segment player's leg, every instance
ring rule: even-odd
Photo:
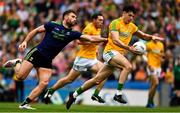
[[[96,85],[99,85],[100,83],[111,75],[114,69],[112,66],[104,65],[98,72],[96,76],[92,78],[87,81],[80,87],[75,91],[69,94],[69,99],[66,104],[66,108],[69,109],[72,104],[76,99],[76,97],[87,90]]]
[[[78,76],[79,78],[80,72],[73,69],[71,69],[68,75],[58,80],[52,87],[47,90],[44,96],[45,103],[48,104],[50,102],[50,98],[53,94],[54,92],[60,88],[64,87],[65,85],[70,83],[74,81]]]
[[[33,108],[32,108],[29,106],[29,104],[31,102],[41,94],[47,86],[50,80],[52,73],[52,69],[48,68],[38,68],[37,71],[38,72],[39,84],[33,89],[29,95],[25,100],[19,107],[19,108],[24,109],[28,109],[27,107],[28,105],[30,108],[31,109],[35,109]]]
[[[127,78],[127,77],[131,71],[132,70],[132,66],[130,62],[126,59],[127,58],[122,55],[123,54],[118,53],[114,53],[115,55],[109,62],[109,64],[114,66],[118,68],[121,68],[122,70],[120,74],[118,86],[117,91],[114,97],[114,101],[115,100],[121,103],[125,103],[123,104],[127,103],[125,99],[123,98],[122,93],[123,86]],[[109,54],[114,54],[112,53],[111,53]],[[114,52],[113,50],[112,52]]]
[[[26,60],[21,61],[23,60],[18,58],[16,59],[7,61],[3,66],[5,68],[13,68],[16,74],[15,79],[20,81],[25,79],[26,78],[33,67],[33,64],[30,62]]]
[[[157,76],[156,75],[152,75],[149,77],[150,81],[150,87],[148,95],[148,100],[146,108],[147,107],[151,108],[155,107],[154,102],[153,100],[156,92],[157,86],[158,88],[159,81]]]
[[[130,63],[124,56],[117,52],[109,52],[103,56],[107,57],[105,58],[104,58],[107,64],[107,62],[111,65],[105,65],[99,70],[101,71],[98,71],[97,75],[91,79],[87,81],[79,88],[73,93],[70,93],[68,103],[67,101],[66,107],[68,110],[74,101],[75,101],[76,97],[85,91],[92,87],[96,85],[98,85],[104,80],[108,78],[112,73],[114,69],[114,67],[121,68],[123,68],[124,72],[122,73],[125,75],[121,75],[126,77],[127,77],[127,76],[130,72],[132,68],[132,65]],[[121,91],[124,81],[123,83],[119,83],[118,86],[118,90],[117,95],[115,95],[114,99],[119,102],[122,103],[126,103],[126,102],[122,97]],[[120,86],[122,87],[119,87]]]
[[[106,79],[103,81],[98,85],[97,86],[95,90],[93,95],[92,95],[91,99],[97,101],[101,103],[105,103],[104,99],[102,99],[99,95],[99,93],[103,87],[105,82],[106,82],[107,79]],[[97,74],[97,73],[104,64],[102,62],[98,61],[97,62],[97,63],[91,67],[92,72],[95,74]]]

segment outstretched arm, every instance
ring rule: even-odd
[[[30,32],[26,37],[24,41],[29,42],[29,40],[30,40],[36,35],[39,33],[45,32],[45,30],[44,25],[42,25],[38,27]]]
[[[39,33],[45,32],[45,29],[43,24],[42,26],[40,26],[33,30],[29,33],[28,34],[24,40],[19,46],[19,51],[24,51],[27,46],[27,44],[33,37]]]
[[[83,35],[81,35],[80,40],[83,41],[89,41],[93,43],[107,42],[107,39],[105,38],[103,38],[99,36]]]
[[[129,46],[124,44],[120,39],[119,41],[119,32],[117,31],[111,31],[111,33],[112,39],[114,44],[122,48],[124,48],[124,49],[136,54],[140,54],[133,46]]]
[[[137,36],[145,40],[155,40],[164,41],[164,38],[159,37],[154,35],[150,35],[143,32],[139,30],[134,34]]]

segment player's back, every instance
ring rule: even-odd
[[[94,59],[96,58],[96,53],[98,46],[97,44],[91,44],[93,43],[85,45],[80,45],[80,47],[79,51],[77,55],[79,57],[87,58]],[[90,35],[100,35],[101,31],[100,27],[99,29],[96,28],[93,23],[89,23],[83,30],[83,34]]]

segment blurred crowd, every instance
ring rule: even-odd
[[[178,57],[180,54],[180,0],[0,0],[0,65],[10,59],[19,58],[23,58],[24,56],[31,48],[39,43],[41,38],[45,34],[40,34],[34,37],[28,45],[28,47],[25,52],[18,52],[18,46],[26,36],[29,32],[38,26],[44,24],[49,21],[61,20],[62,13],[68,9],[75,9],[78,13],[78,24],[73,28],[79,31],[81,31],[90,21],[91,14],[95,12],[100,12],[104,15],[105,19],[103,30],[103,35],[107,36],[107,28],[109,24],[112,20],[117,18],[121,16],[123,6],[127,4],[132,4],[136,8],[137,12],[136,16],[134,21],[138,28],[144,32],[151,34],[158,33],[160,36],[165,38],[165,56],[162,67],[163,71],[160,78],[164,81],[169,84],[173,84],[174,79],[179,78],[180,75],[175,75],[174,71],[174,65],[180,65],[178,62]],[[78,50],[78,46],[75,42],[71,42],[53,61],[54,71],[54,78],[58,78],[66,75],[73,63],[76,53]],[[147,81],[147,76],[145,70],[146,63],[141,56],[136,56],[129,54],[126,56],[132,61],[134,70],[128,79],[134,81]],[[13,70],[9,70],[1,69],[0,74],[4,78],[12,78],[13,74]],[[119,72],[115,72],[113,77],[110,79],[116,79]],[[132,43],[138,40],[138,37],[133,37]],[[30,73],[30,77],[35,77],[35,72]],[[0,89],[3,84],[0,78]]]

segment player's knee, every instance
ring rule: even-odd
[[[159,83],[160,82],[154,82],[152,85],[155,87],[157,87]]]
[[[16,75],[14,78],[14,80],[19,81],[23,81],[25,79]]]
[[[25,78],[22,73],[17,73],[15,79],[20,80],[18,81],[23,81]]]
[[[101,82],[101,80],[97,79],[93,79],[95,85],[99,85]]]
[[[42,87],[47,87],[49,82],[47,81],[42,81],[38,84]]]
[[[72,83],[73,81],[73,79],[67,79],[67,83]]]
[[[133,68],[131,64],[127,64],[126,66],[125,64],[125,69],[129,71],[132,71]]]
[[[71,83],[75,80],[74,79],[67,77],[65,78],[64,79],[65,83]]]

